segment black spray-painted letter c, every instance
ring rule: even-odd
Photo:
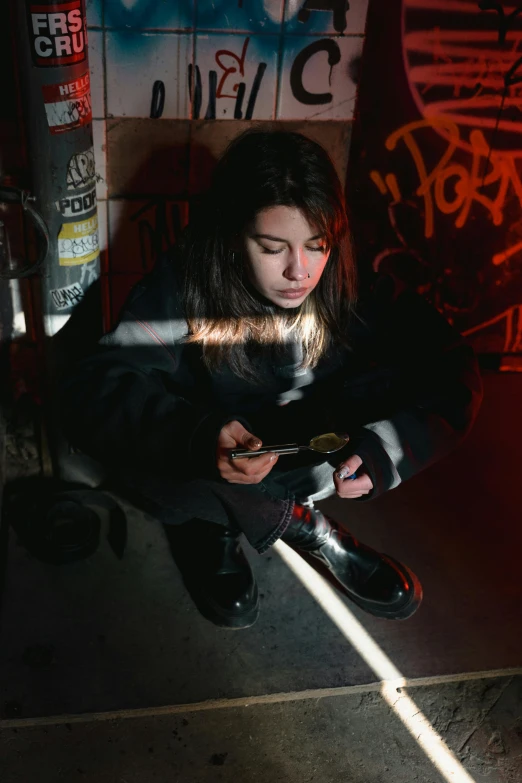
[[[324,93],[312,93],[306,90],[302,82],[303,71],[309,59],[319,52],[323,51],[328,54],[328,62],[331,69],[340,62],[341,56],[340,48],[335,40],[329,39],[320,39],[305,47],[296,57],[292,66],[290,74],[290,83],[293,95],[297,100],[306,105],[319,105],[331,102],[333,98],[332,93],[328,92]]]

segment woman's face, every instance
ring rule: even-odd
[[[329,255],[324,239],[314,226],[310,225],[297,207],[277,206],[260,211],[244,233],[244,239],[249,269],[249,279],[260,294],[278,306],[286,308],[294,308],[301,304],[319,282]]]

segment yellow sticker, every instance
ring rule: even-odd
[[[73,266],[87,263],[95,259],[99,254],[98,227],[98,222],[97,215],[81,222],[67,223],[63,224],[58,238],[59,262],[59,266]]]

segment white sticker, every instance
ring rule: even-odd
[[[84,292],[80,284],[75,282],[74,284],[60,288],[51,290],[50,292],[51,300],[57,310],[64,310],[73,307],[83,298]]]
[[[92,120],[89,71],[75,80],[63,83],[42,86],[47,119],[51,134],[56,134],[72,130],[87,124]]]
[[[67,189],[74,190],[92,185],[95,181],[96,174],[95,171],[95,159],[93,146],[84,152],[78,153],[72,156],[68,164],[67,171]]]

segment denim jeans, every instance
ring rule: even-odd
[[[262,483],[253,485],[232,484],[222,479],[215,480],[198,478],[181,482],[169,481],[162,477],[149,476],[133,482],[148,510],[164,524],[183,524],[194,517],[218,524],[232,527],[244,533],[248,541],[259,553],[263,553],[283,535],[290,521],[294,504],[325,499],[336,491],[332,475],[336,466],[350,454],[344,449],[326,458],[313,454],[288,455],[281,457]]]

